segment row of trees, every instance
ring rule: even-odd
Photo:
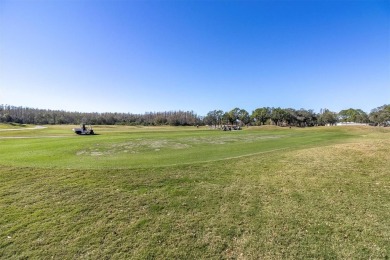
[[[183,125],[197,125],[202,124],[202,118],[192,111],[153,112],[142,114],[120,113],[91,113],[71,112],[56,110],[34,109],[35,108],[18,107],[7,105],[0,105],[0,122],[6,123],[35,124],[80,124],[81,122],[96,125],[113,125],[117,124],[124,125],[171,125],[176,126]]]
[[[196,125],[211,125],[218,127],[229,124],[236,125],[260,125],[271,124],[281,126],[295,126],[302,127],[320,125],[331,125],[342,122],[369,123],[375,125],[390,125],[390,105],[385,105],[375,108],[368,114],[360,109],[352,109],[342,110],[337,113],[323,108],[320,113],[316,113],[312,110],[301,109],[297,110],[290,108],[276,108],[264,107],[255,109],[251,114],[244,109],[235,108],[230,111],[215,110],[211,111],[204,117],[199,116],[192,111],[184,111],[154,112],[142,114],[120,113],[90,113],[70,112],[58,110],[50,110],[11,106],[9,105],[0,105],[0,122],[7,123],[36,124],[78,124],[83,122],[95,125],[112,125],[116,124],[129,125],[171,125],[175,126]]]
[[[301,109],[297,110],[290,108],[285,109],[281,108],[276,108],[264,107],[255,109],[250,115],[245,109],[235,108],[228,112],[217,110],[210,111],[203,120],[204,124],[212,125],[216,127],[220,127],[227,124],[254,125],[260,125],[271,124],[281,126],[293,126],[302,127],[320,125],[333,125],[340,122],[369,123],[375,125],[390,125],[390,105],[386,105],[373,109],[369,115],[360,109],[352,109],[342,110],[338,113],[325,109],[321,109],[320,113],[316,113],[312,110]]]

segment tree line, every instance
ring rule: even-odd
[[[180,111],[158,112],[151,112],[143,114],[121,113],[93,113],[71,112],[60,110],[53,110],[11,106],[9,105],[0,105],[0,122],[5,123],[34,124],[76,124],[85,123],[95,125],[143,125],[147,126],[158,125],[187,126],[185,125],[198,125],[202,123],[202,118],[192,111]]]
[[[360,109],[353,109],[353,108],[342,110],[337,113],[326,109],[321,109],[320,113],[315,113],[313,110],[285,108],[285,109],[279,107],[275,108],[265,107],[255,109],[250,115],[245,109],[235,108],[227,112],[220,110],[214,110],[209,112],[203,120],[204,123],[215,127],[219,127],[226,124],[255,125],[267,125],[307,127],[322,125],[333,125],[339,122],[348,122],[361,123],[386,126],[390,125],[390,105],[384,105],[374,109],[368,114]]]
[[[86,123],[94,125],[142,125],[146,126],[169,125],[175,126],[202,125],[208,125],[216,127],[221,127],[224,125],[267,125],[307,127],[321,125],[333,125],[339,122],[346,122],[365,123],[382,126],[390,126],[390,105],[384,105],[371,110],[372,111],[368,114],[360,109],[351,109],[342,110],[337,113],[326,109],[321,109],[319,113],[315,113],[313,110],[301,109],[265,107],[258,108],[250,113],[244,109],[239,108],[235,108],[229,111],[215,110],[208,112],[206,116],[200,116],[192,111],[183,111],[151,112],[142,114],[122,113],[92,113],[72,112],[60,110],[54,110],[31,108],[7,105],[0,105],[0,123],[7,123],[34,124],[75,124]]]

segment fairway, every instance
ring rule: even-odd
[[[190,127],[137,127],[96,127],[97,136],[77,136],[70,131],[71,127],[62,127],[34,128],[5,131],[0,132],[0,142],[2,148],[0,152],[0,163],[4,165],[52,168],[94,169],[105,168],[113,169],[122,168],[145,168],[209,162],[230,159],[282,150],[291,150],[321,145],[326,145],[341,139],[345,141],[352,135],[343,129],[329,131],[325,128],[309,129],[311,130],[268,127],[258,128],[254,127],[241,131],[225,131],[211,130],[205,127],[201,129]]]
[[[154,127],[98,126],[94,128],[96,136],[76,136],[71,130],[73,126],[33,126],[0,125],[0,259],[42,258],[67,259],[83,258],[92,259],[222,259],[385,259],[390,257],[390,129],[381,127],[335,127],[285,128],[269,126],[245,128],[241,131],[225,131],[212,130],[207,127]]]

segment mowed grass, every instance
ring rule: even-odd
[[[77,258],[100,259],[162,259],[222,259],[385,259],[390,257],[390,130],[385,128],[358,127],[325,127],[298,129],[263,127],[246,129],[240,132],[222,132],[199,128],[164,128],[108,127],[96,128],[97,136],[75,136],[65,127],[50,127],[46,129],[0,133],[0,259],[38,258],[73,259]]]
[[[341,139],[345,140],[352,135],[346,131],[327,131],[323,129],[308,130],[270,127],[252,128],[241,131],[224,132],[205,128],[198,129],[193,127],[148,127],[144,128],[136,127],[116,127],[94,128],[98,135],[90,136],[80,136],[73,134],[70,126],[64,127],[49,127],[45,129],[29,129],[21,131],[6,131],[0,132],[0,163],[16,166],[77,169],[122,168],[145,168],[208,162],[251,155],[279,150],[292,149],[331,143]]]

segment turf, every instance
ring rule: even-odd
[[[328,144],[341,139],[346,139],[352,135],[346,131],[323,131],[327,129],[318,129],[307,131],[299,129],[277,128],[265,128],[260,131],[253,130],[224,132],[220,131],[213,131],[206,128],[201,129],[187,128],[125,128],[121,127],[105,129],[94,129],[99,135],[89,136],[78,136],[71,133],[70,129],[52,128],[43,129],[3,132],[0,138],[0,144],[3,148],[0,152],[0,161],[8,165],[32,167],[88,169],[109,168],[142,168],[166,166],[183,164],[202,163],[218,160],[222,160],[286,149],[296,149],[324,144]]]
[[[95,129],[97,136],[78,136],[71,134],[69,126],[50,127],[46,129],[0,132],[0,254],[0,258],[59,258],[63,259],[86,258],[142,259],[165,258],[294,259],[298,258],[325,259],[385,259],[390,257],[390,131],[385,128],[355,127],[325,127],[298,129],[263,127],[234,132],[213,131],[206,128],[171,128],[102,127]]]

